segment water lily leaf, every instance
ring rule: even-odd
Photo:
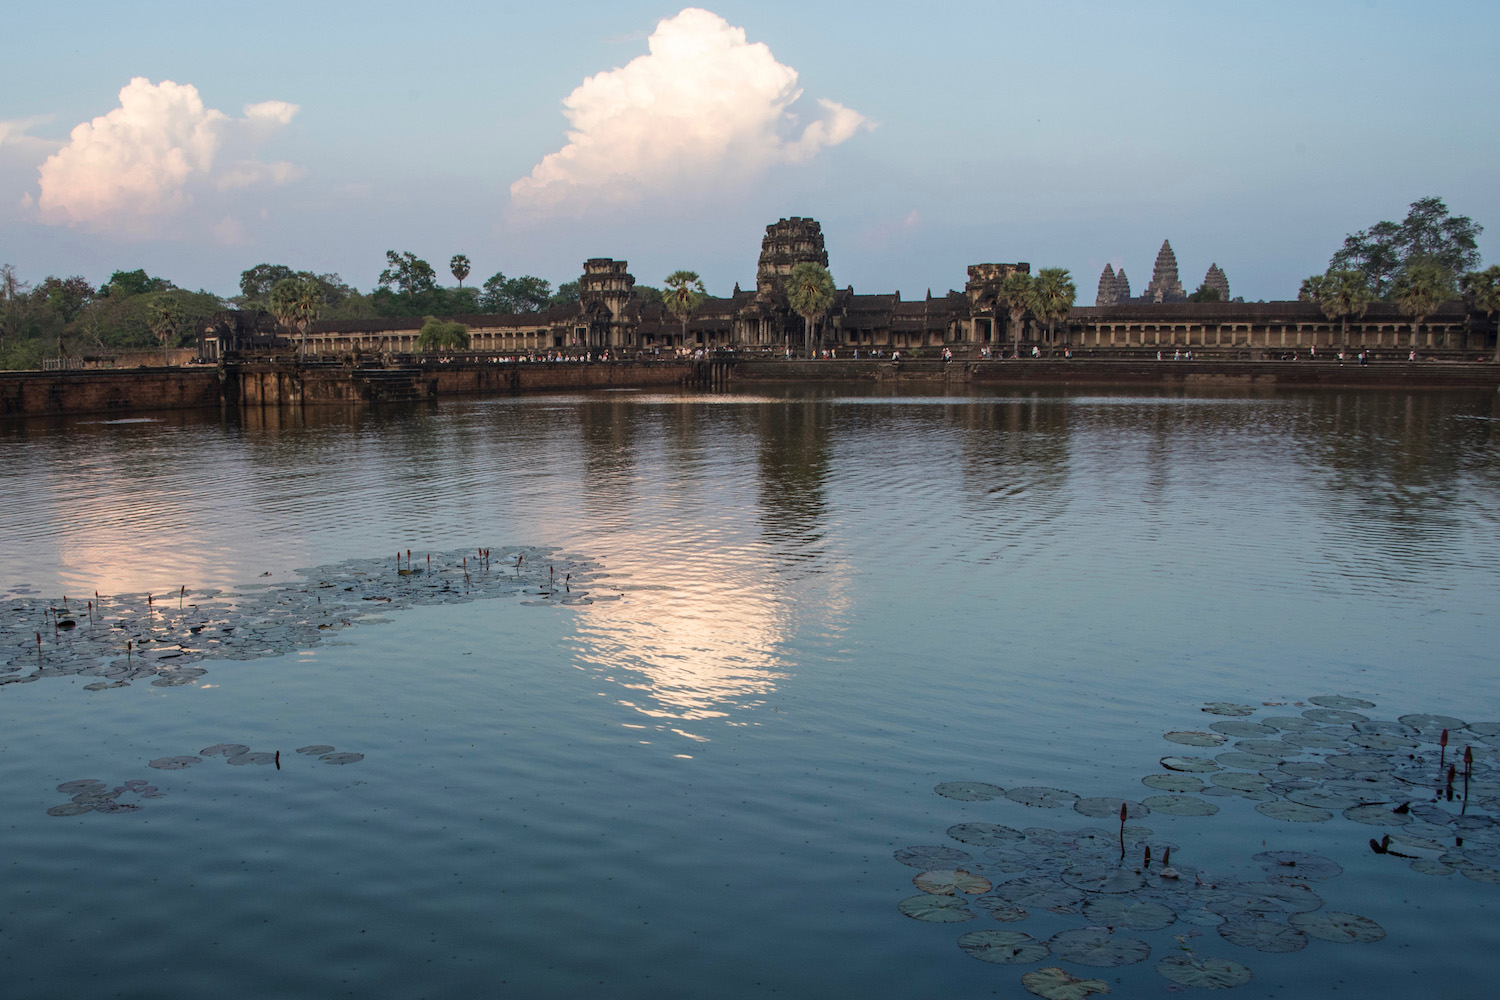
[[[994,919],[1001,922],[1014,922],[1026,919],[1029,915],[1027,910],[1010,904],[1005,900],[996,896],[981,896],[969,901],[971,905],[986,912]]]
[[[1023,805],[1040,808],[1062,808],[1071,804],[1078,798],[1076,794],[1065,790],[1039,786],[1026,786],[1012,789],[1005,792],[1005,797]]]
[[[1385,930],[1374,920],[1357,914],[1335,911],[1292,914],[1289,918],[1290,925],[1310,937],[1337,943],[1369,943],[1381,940],[1386,936]]]
[[[1164,734],[1164,738],[1170,741],[1186,745],[1198,747],[1210,747],[1223,745],[1229,739],[1226,735],[1216,732],[1190,731],[1173,731]]]
[[[258,752],[246,752],[229,757],[227,762],[231,765],[241,766],[254,764],[258,765],[271,764],[275,758],[274,753]]]
[[[1449,716],[1420,713],[1399,716],[1399,722],[1408,727],[1421,733],[1436,736],[1444,729],[1455,731],[1467,728],[1467,724],[1462,720]]]
[[[1367,749],[1379,751],[1403,751],[1413,749],[1420,745],[1417,741],[1403,736],[1355,732],[1346,740],[1349,744]]]
[[[926,922],[949,923],[966,921],[976,918],[977,914],[966,908],[964,899],[954,896],[933,895],[924,893],[904,899],[898,903],[898,909],[908,917]]]
[[[1264,869],[1275,874],[1293,874],[1297,877],[1321,881],[1339,876],[1343,873],[1343,868],[1336,862],[1328,858],[1305,852],[1292,850],[1261,851],[1251,857]]]
[[[1154,811],[1170,815],[1185,816],[1209,816],[1219,812],[1219,806],[1192,796],[1184,795],[1151,796],[1143,802]]]
[[[320,755],[333,752],[335,747],[328,745],[309,745],[297,749],[295,752],[299,754],[310,755]]]
[[[1146,884],[1145,878],[1138,872],[1132,869],[1108,866],[1084,865],[1075,865],[1062,872],[1060,878],[1067,884],[1089,893],[1126,893],[1135,891]]]
[[[1046,957],[1049,953],[1047,945],[1022,932],[997,930],[980,930],[965,933],[958,938],[958,947],[975,959],[998,964],[1030,964]]]
[[[1058,967],[1046,967],[1023,974],[1021,978],[1022,985],[1028,992],[1048,1000],[1084,1000],[1090,995],[1112,992],[1105,982],[1095,979],[1080,979]]]
[[[937,784],[933,791],[942,796],[961,801],[988,801],[1005,794],[1005,789],[990,783],[979,781],[950,781]]]
[[[1255,722],[1235,719],[1211,723],[1210,729],[1234,738],[1267,738],[1274,737],[1280,732],[1276,728]]]
[[[156,769],[169,770],[177,770],[184,769],[193,764],[202,763],[202,758],[195,756],[173,756],[154,759],[148,762],[148,766]]]
[[[344,765],[354,763],[364,759],[364,755],[359,753],[342,752],[338,753],[325,754],[318,759],[325,763],[335,765]],[[229,763],[234,763],[233,759]]]
[[[1073,804],[1075,811],[1089,818],[1118,820],[1121,806],[1125,806],[1127,819],[1141,819],[1150,814],[1150,809],[1138,801],[1104,797],[1090,797],[1077,799]]]
[[[1283,756],[1273,756],[1235,751],[1228,751],[1215,756],[1216,762],[1225,767],[1256,771],[1277,767],[1285,763],[1294,763],[1285,761]],[[1320,769],[1322,765],[1314,765]]]
[[[1253,706],[1224,702],[1211,702],[1204,705],[1201,711],[1212,714],[1224,716],[1247,716],[1253,714],[1255,710]]]
[[[239,744],[225,744],[221,743],[203,749],[198,752],[203,756],[221,755],[230,757],[249,752],[250,747]]]
[[[1263,724],[1285,731],[1300,731],[1318,728],[1318,724],[1306,718],[1295,716],[1273,716],[1261,720]]]
[[[1302,748],[1293,745],[1280,739],[1268,740],[1241,740],[1235,744],[1235,750],[1272,758],[1278,761],[1297,757],[1302,755]]]
[[[956,868],[973,861],[973,856],[964,851],[946,846],[915,846],[900,849],[894,852],[894,858],[900,863],[925,870]]]
[[[1341,810],[1357,804],[1362,800],[1354,796],[1341,791],[1320,786],[1290,790],[1284,797],[1290,801],[1315,808],[1331,810]]]
[[[1344,771],[1357,772],[1380,771],[1391,770],[1394,766],[1394,762],[1383,756],[1371,753],[1351,753],[1327,757],[1324,762],[1330,766]]]
[[[1324,750],[1348,750],[1349,740],[1342,735],[1336,735],[1308,730],[1310,731],[1289,732],[1282,735],[1281,742],[1303,750],[1311,749]]]
[[[1483,866],[1475,866],[1471,865],[1459,868],[1463,876],[1473,881],[1488,884],[1500,884],[1500,869]]]
[[[1255,807],[1257,811],[1271,818],[1286,822],[1314,823],[1327,821],[1332,818],[1332,814],[1324,810],[1284,800],[1258,802]]]
[[[1168,756],[1160,759],[1160,765],[1172,771],[1205,773],[1221,770],[1220,765],[1215,761],[1203,758],[1183,756]]]
[[[1438,861],[1427,859],[1413,860],[1410,866],[1412,870],[1422,874],[1437,876],[1444,876],[1451,875],[1455,869]]]
[[[1231,943],[1270,953],[1287,953],[1301,950],[1307,946],[1307,937],[1300,931],[1284,923],[1262,919],[1228,919],[1217,928],[1219,934]]]
[[[1331,695],[1312,696],[1306,700],[1310,703],[1324,708],[1337,709],[1375,709],[1376,704],[1359,698]]]
[[[1025,836],[1022,832],[1000,824],[975,822],[957,824],[947,830],[947,835],[960,842],[981,847],[993,847],[1022,841]]]
[[[1176,919],[1176,913],[1172,908],[1158,903],[1115,895],[1105,895],[1091,898],[1084,903],[1083,915],[1091,922],[1112,927],[1123,927],[1140,930],[1159,930],[1172,924]]]
[[[1304,718],[1320,723],[1353,723],[1369,721],[1369,717],[1356,712],[1339,709],[1316,708],[1305,710],[1302,714]]]
[[[106,783],[97,779],[77,779],[61,783],[55,788],[58,791],[69,795],[96,787],[103,789]]]
[[[1143,961],[1150,955],[1150,946],[1144,941],[1126,936],[1113,934],[1102,928],[1087,927],[1065,930],[1053,935],[1048,941],[1051,952],[1061,959],[1095,967],[1116,967]]]
[[[1082,891],[1061,883],[1050,877],[1040,876],[1025,876],[1000,883],[995,887],[994,895],[1017,906],[1035,909],[1062,909],[1079,905],[1086,897]]]
[[[959,893],[974,895],[990,891],[992,884],[988,879],[962,870],[940,870],[921,873],[914,877],[913,883],[924,892],[936,895],[952,895]]]
[[[1179,772],[1149,775],[1141,779],[1143,784],[1158,790],[1172,792],[1197,792],[1203,787],[1203,781],[1195,776]]]
[[[1249,982],[1253,978],[1250,969],[1242,964],[1228,959],[1190,954],[1173,954],[1163,958],[1156,966],[1157,972],[1165,978],[1180,985],[1197,988],[1216,989],[1232,988]]]
[[[1215,785],[1240,792],[1260,792],[1265,790],[1270,783],[1263,775],[1256,773],[1234,772],[1221,772],[1211,776],[1210,781]]]
[[[57,817],[63,817],[79,815],[93,810],[96,806],[91,803],[68,802],[51,807],[46,810],[47,815]]]
[[[1403,826],[1411,822],[1412,818],[1409,813],[1399,813],[1394,811],[1400,805],[1392,803],[1367,803],[1349,807],[1343,810],[1343,815],[1349,819],[1372,826]]]

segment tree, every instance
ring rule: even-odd
[[[394,251],[386,251],[388,266],[379,274],[378,285],[383,288],[394,286],[410,301],[431,292],[436,286],[436,273],[428,263],[408,251],[399,254]]]
[[[814,347],[813,327],[816,321],[824,315],[833,304],[836,286],[829,270],[822,265],[811,261],[805,261],[794,266],[785,283],[785,291],[790,307],[805,320],[804,347],[810,357]],[[669,300],[672,293],[669,289],[666,294]]]
[[[632,297],[645,304],[664,302],[664,294],[662,290],[651,286],[637,284],[632,287]]]
[[[1030,309],[1033,297],[1032,290],[1033,279],[1029,273],[1016,270],[1006,275],[1001,284],[997,294],[997,302],[1007,310],[1015,354],[1019,356],[1025,314]]]
[[[181,319],[181,311],[174,299],[163,295],[152,304],[150,316],[151,329],[162,345],[164,366],[169,364],[168,351],[169,343],[177,341]]]
[[[272,289],[270,299],[272,313],[283,326],[300,334],[299,354],[305,354],[306,335],[311,324],[317,317],[322,305],[321,289],[315,281],[297,277],[281,279]]]
[[[1221,301],[1220,291],[1216,288],[1210,287],[1205,283],[1200,285],[1195,291],[1188,296],[1188,301],[1201,303],[1206,302],[1217,302]]]
[[[458,281],[460,289],[464,280],[469,275],[471,268],[470,262],[466,255],[458,254],[451,258],[450,263],[450,270]]]
[[[509,312],[507,299],[505,295],[505,285],[508,280],[502,272],[498,272],[483,282],[479,300],[479,307],[488,313],[502,313]]]
[[[29,284],[19,279],[13,265],[7,264],[0,267],[0,348],[4,348],[7,339],[19,335],[22,315],[28,302],[27,297],[30,288]]]
[[[695,272],[687,270],[678,270],[673,272],[664,279],[665,290],[663,300],[666,309],[681,321],[684,345],[687,340],[687,324],[690,318],[700,307],[707,296],[705,287],[699,275]]]
[[[172,282],[162,278],[149,276],[143,268],[128,272],[116,270],[109,280],[99,291],[99,296],[120,298],[171,290],[176,287]]]
[[[425,317],[425,321],[417,338],[416,345],[419,350],[436,350],[440,351],[468,349],[471,341],[468,325],[456,322],[446,322],[429,315]]]
[[[1408,265],[1393,285],[1392,294],[1401,313],[1411,318],[1411,347],[1416,349],[1419,326],[1436,308],[1439,303],[1453,296],[1454,291],[1452,276],[1439,264],[1427,260]]]
[[[64,279],[49,275],[37,288],[37,292],[44,298],[49,309],[62,320],[64,324],[70,323],[87,304],[92,301],[96,293],[90,282],[81,276],[75,276]]]
[[[262,263],[241,272],[239,283],[242,297],[247,300],[257,300],[264,301],[268,299],[272,288],[280,281],[298,276],[295,271],[286,265]]]
[[[483,283],[478,305],[487,312],[515,314],[538,312],[552,304],[552,289],[549,281],[529,275],[516,278],[506,278],[504,274],[498,272]]]
[[[1466,216],[1453,216],[1440,197],[1428,196],[1412,203],[1405,219],[1399,224],[1386,220],[1346,237],[1344,245],[1330,260],[1329,270],[1357,270],[1364,274],[1374,294],[1381,298],[1394,297],[1396,282],[1407,269],[1419,263],[1434,264],[1452,278],[1478,266],[1480,258],[1476,240],[1484,228]]]
[[[1500,363],[1500,265],[1494,265],[1483,271],[1473,271],[1463,276],[1460,284],[1469,307],[1488,316],[1497,323],[1496,363]]]
[[[581,282],[576,281],[566,282],[559,285],[556,291],[549,297],[548,306],[564,306],[580,302]]]
[[[1323,275],[1314,275],[1303,281],[1298,300],[1315,302],[1329,321],[1338,320],[1341,324],[1341,343],[1347,344],[1347,324],[1349,319],[1362,317],[1375,297],[1363,272],[1351,269],[1332,270]]]
[[[1041,320],[1049,324],[1049,341],[1054,340],[1056,322],[1066,317],[1076,301],[1076,288],[1066,268],[1043,268],[1033,281],[1033,310]]]

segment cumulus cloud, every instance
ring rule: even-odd
[[[563,101],[570,127],[567,145],[538,162],[530,175],[511,184],[512,201],[522,209],[535,211],[578,210],[592,205],[631,203],[653,194],[711,187],[751,177],[779,164],[803,162],[871,126],[865,116],[832,100],[819,99],[820,114],[801,129],[792,108],[801,95],[795,70],[778,62],[764,43],[747,43],[745,31],[711,12],[690,7],[659,23],[648,41],[649,52],[622,67],[589,77]]]
[[[161,218],[178,213],[192,202],[196,191],[284,183],[297,175],[297,169],[288,163],[262,163],[252,158],[253,146],[267,132],[283,128],[298,111],[297,105],[275,100],[245,106],[242,119],[205,106],[195,86],[166,81],[156,84],[138,76],[119,92],[119,107],[74,128],[67,143],[40,165],[38,207],[43,221],[84,225],[98,230],[147,231]]]

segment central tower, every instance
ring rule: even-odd
[[[785,278],[797,264],[810,261],[827,267],[829,260],[820,223],[810,218],[792,217],[767,226],[757,267],[756,290],[760,297],[776,292],[779,279]]]

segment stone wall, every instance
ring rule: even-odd
[[[220,406],[222,385],[217,369],[200,367],[115,370],[104,369],[49,372],[0,372],[0,416],[52,416],[95,413],[116,414],[145,411],[215,407]]]

